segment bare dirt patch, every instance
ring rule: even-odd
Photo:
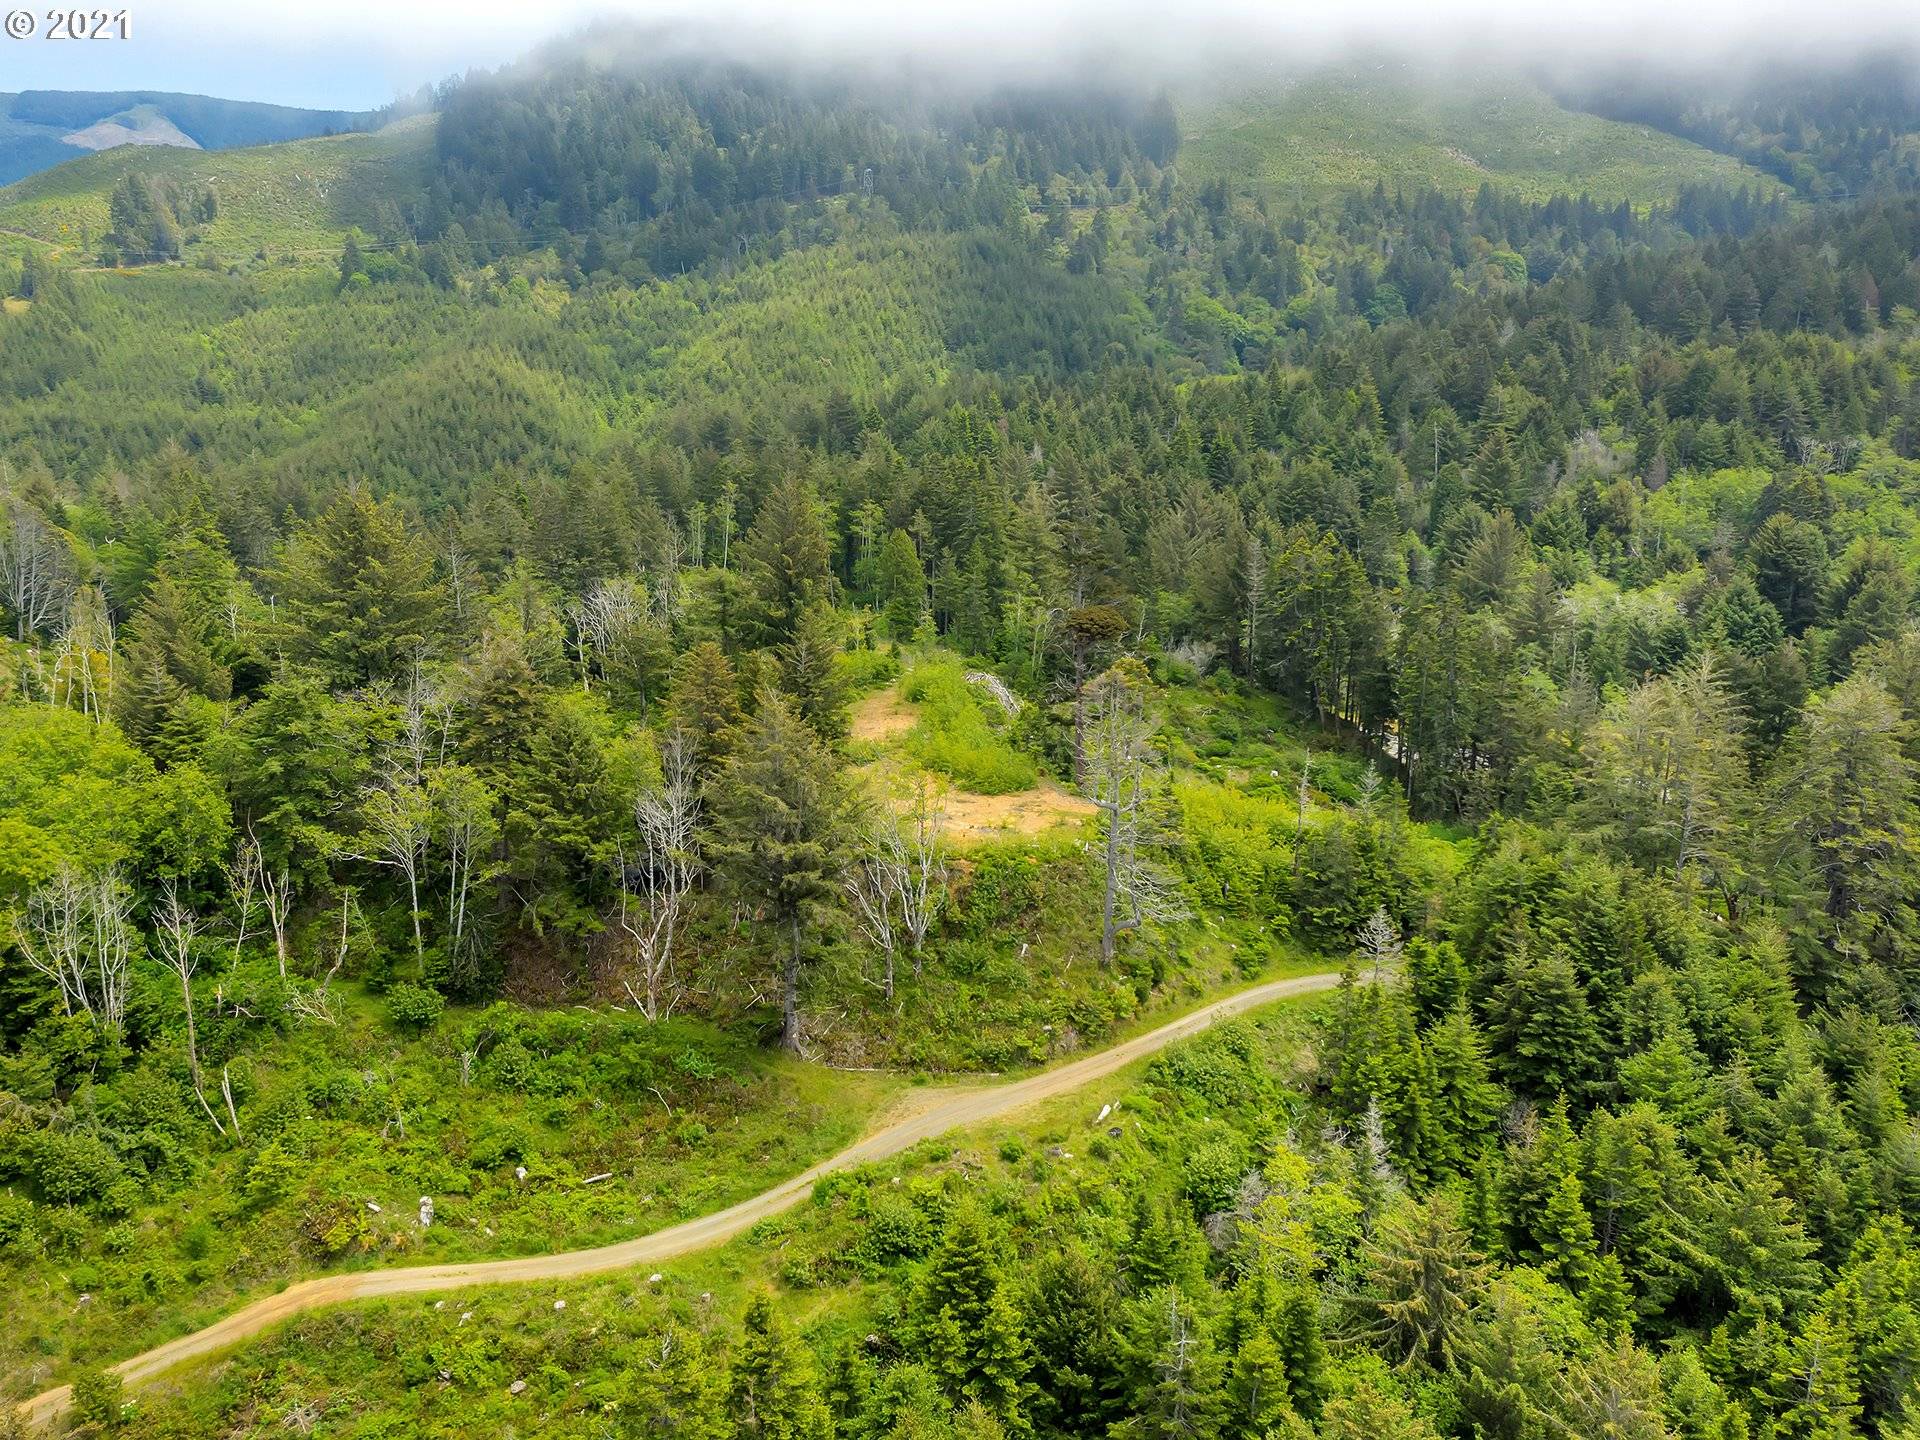
[[[944,795],[949,831],[957,840],[986,840],[1014,834],[1023,835],[1038,834],[1063,823],[1079,821],[1095,813],[1094,804],[1050,781],[1030,789],[1003,795],[981,795],[952,789]]]
[[[905,733],[914,725],[916,718],[911,707],[900,697],[896,686],[890,686],[861,698],[854,706],[850,721],[851,738],[856,741],[884,741]]]
[[[951,839],[962,844],[1017,835],[1036,835],[1064,823],[1077,822],[1095,813],[1092,803],[1048,779],[1033,788],[1007,794],[985,795],[959,789],[937,775],[946,814],[946,832]],[[860,698],[850,715],[850,734],[853,741],[883,744],[903,736],[917,721],[916,709],[901,697],[895,684]],[[913,764],[896,751],[863,767],[880,795],[896,790],[903,769]]]

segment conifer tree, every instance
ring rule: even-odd
[[[668,707],[668,728],[686,734],[695,750],[697,768],[703,777],[710,776],[730,752],[743,717],[739,683],[733,664],[717,644],[709,641],[694,645],[675,661]]]
[[[1227,1386],[1229,1402],[1224,1433],[1236,1440],[1258,1440],[1279,1429],[1292,1411],[1286,1363],[1271,1333],[1264,1327],[1257,1327],[1242,1343],[1233,1358]]]
[[[1769,1376],[1769,1390],[1776,1412],[1769,1434],[1784,1440],[1834,1440],[1857,1433],[1860,1405],[1855,1341],[1844,1325],[1822,1311],[1807,1317],[1806,1323]]]
[[[1294,1284],[1280,1296],[1271,1325],[1273,1335],[1284,1364],[1291,1406],[1309,1421],[1318,1418],[1329,1387],[1329,1352],[1324,1338],[1317,1290],[1306,1284]]]
[[[1582,1199],[1580,1181],[1577,1175],[1568,1173],[1563,1175],[1549,1196],[1541,1224],[1540,1241],[1549,1272],[1575,1293],[1583,1292],[1592,1274],[1595,1261],[1593,1226]]]
[[[841,650],[840,626],[830,606],[815,604],[801,611],[790,639],[778,650],[782,686],[802,717],[824,741],[835,742],[846,738],[848,687],[839,665]]]
[[[831,543],[813,487],[798,473],[781,478],[762,501],[742,545],[742,567],[753,587],[761,633],[765,641],[777,645],[791,639],[805,609],[831,599],[829,567]]]
[[[1608,1337],[1618,1337],[1628,1334],[1633,1311],[1633,1297],[1625,1271],[1616,1252],[1597,1257],[1592,1267],[1583,1299],[1589,1317],[1597,1332]]]
[[[1116,1415],[1119,1373],[1113,1338],[1118,1296],[1110,1270],[1095,1265],[1078,1246],[1065,1246],[1040,1257],[1021,1303],[1032,1353],[1033,1419],[1044,1431],[1064,1435],[1101,1433]]]
[[[1012,1434],[1024,1434],[1031,1428],[1026,1415],[1027,1373],[1031,1359],[1019,1312],[1006,1285],[985,1224],[975,1206],[963,1203],[949,1218],[940,1245],[928,1263],[915,1297],[914,1310],[920,1318],[922,1352],[954,1401],[977,1401]]]
[[[711,810],[711,852],[721,877],[744,903],[761,909],[779,936],[784,951],[782,1044],[797,1053],[802,1046],[798,992],[808,936],[840,896],[845,845],[849,844],[857,805],[834,757],[782,694],[764,689],[755,714],[716,779]]]
[[[832,1418],[820,1393],[814,1363],[806,1347],[790,1338],[775,1316],[771,1300],[764,1292],[751,1299],[729,1373],[725,1407],[735,1440],[832,1440]]]
[[[888,536],[880,554],[878,583],[879,597],[889,634],[898,642],[909,641],[917,629],[926,606],[926,574],[913,540],[905,529],[895,528]]]
[[[728,1440],[725,1375],[706,1347],[698,1331],[675,1326],[639,1345],[625,1378],[625,1392],[620,1402],[623,1433],[649,1440]]]
[[[1485,1278],[1485,1264],[1459,1226],[1453,1201],[1439,1193],[1416,1205],[1406,1205],[1388,1217],[1367,1251],[1368,1283],[1359,1302],[1365,1333],[1397,1363],[1443,1365],[1464,1333]]]
[[[1199,1312],[1171,1285],[1154,1290],[1133,1303],[1124,1341],[1132,1384],[1127,1416],[1108,1433],[1116,1440],[1213,1440],[1222,1434],[1230,1409],[1224,1363]]]
[[[441,627],[443,599],[430,550],[410,531],[395,500],[376,501],[361,487],[349,487],[313,522],[299,531],[288,545],[269,579],[281,618],[275,634],[290,660],[314,667],[335,686],[352,687],[398,675],[434,641]]]

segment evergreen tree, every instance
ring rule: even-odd
[[[1109,1432],[1116,1440],[1212,1440],[1223,1433],[1231,1404],[1226,1385],[1224,1364],[1198,1311],[1172,1286],[1156,1289],[1133,1303],[1123,1343],[1131,1383],[1128,1415]]]
[[[791,1339],[778,1322],[768,1295],[760,1294],[751,1299],[729,1372],[725,1405],[733,1435],[740,1440],[829,1440],[833,1432],[832,1420],[820,1393],[814,1365],[807,1348]]]
[[[743,569],[753,587],[761,635],[771,644],[783,644],[792,638],[802,615],[811,606],[831,600],[829,567],[831,544],[817,495],[802,475],[791,474],[778,481],[759,506],[741,548]]]
[[[667,716],[668,729],[686,734],[695,748],[697,767],[703,776],[711,775],[730,753],[744,715],[735,667],[716,643],[702,642],[687,649],[674,664]]]
[[[1280,1430],[1292,1412],[1286,1362],[1270,1332],[1261,1326],[1243,1341],[1233,1358],[1227,1386],[1228,1403],[1223,1433],[1238,1440],[1258,1440]]]
[[[1484,1283],[1484,1262],[1459,1226],[1455,1206],[1441,1194],[1419,1204],[1405,1206],[1388,1217],[1367,1251],[1368,1283],[1358,1302],[1366,1334],[1398,1363],[1443,1365],[1463,1334],[1479,1290]]]
[[[720,875],[745,904],[759,907],[781,937],[784,951],[782,1044],[797,1053],[802,1047],[799,990],[808,934],[839,899],[844,850],[851,833],[856,803],[833,755],[782,694],[765,689],[755,714],[716,778],[712,800],[710,849]]]
[[[623,1434],[652,1440],[727,1440],[727,1398],[724,1373],[709,1353],[697,1331],[675,1327],[641,1344],[625,1375],[624,1394],[620,1402]]]
[[[984,1222],[975,1207],[963,1203],[948,1219],[940,1246],[929,1261],[915,1296],[914,1308],[921,1325],[921,1351],[955,1402],[971,1401],[984,1407],[1011,1435],[1030,1431],[1025,1405],[1030,1354],[1020,1315],[1005,1283]]]
[[[1575,1293],[1583,1293],[1592,1275],[1596,1261],[1592,1222],[1583,1203],[1579,1178],[1568,1172],[1550,1194],[1541,1223],[1540,1239],[1549,1272]]]
[[[315,667],[330,683],[348,688],[398,676],[424,652],[439,635],[444,597],[433,575],[434,558],[408,528],[395,501],[375,502],[362,488],[350,487],[288,544],[270,578],[281,617],[276,634],[290,660]]]
[[[912,538],[905,529],[895,528],[888,536],[881,551],[878,570],[879,599],[889,634],[897,641],[909,641],[917,629],[926,607],[927,582],[924,568]]]
[[[848,687],[839,663],[841,643],[839,623],[830,607],[815,604],[801,612],[790,639],[779,650],[782,687],[791,698],[800,715],[824,741],[835,742],[846,738]]]
[[[1329,1389],[1329,1354],[1323,1335],[1317,1291],[1305,1284],[1295,1284],[1283,1292],[1270,1325],[1285,1368],[1290,1403],[1298,1413],[1309,1420],[1317,1419]]]
[[[1776,1412],[1769,1434],[1785,1440],[1832,1440],[1857,1433],[1860,1405],[1854,1337],[1825,1313],[1813,1313],[1769,1377],[1769,1394]]]
[[[1032,1354],[1032,1416],[1039,1429],[1057,1435],[1100,1433],[1118,1415],[1119,1363],[1113,1339],[1119,1297],[1110,1271],[1095,1265],[1079,1247],[1064,1246],[1041,1255],[1021,1304]]]

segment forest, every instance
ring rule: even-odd
[[[220,180],[120,170],[96,197],[111,229],[0,252],[0,1285],[0,1398],[70,1384],[73,1433],[644,1436],[690,1440],[1839,1440],[1920,1432],[1920,96],[1879,67],[1831,79],[1765,74],[1714,100],[1596,81],[1582,111],[1654,127],[1748,166],[1734,188],[1679,178],[1631,201],[1378,187],[1297,203],[1180,172],[1187,112],[1165,91],[964,89],[681,54],[645,34],[568,46],[440,89],[416,184],[376,193],[328,252],[223,246],[221,220],[259,201]],[[919,1102],[1098,1051],[1259,981],[1313,977],[1324,988],[1182,1037],[1085,1091],[842,1170],[718,1249],[601,1277],[319,1308],[148,1384],[111,1367],[311,1276],[572,1251],[699,1218],[786,1182]]]

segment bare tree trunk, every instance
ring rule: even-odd
[[[1116,918],[1119,892],[1122,847],[1123,809],[1117,802],[1104,807],[1106,814],[1105,878],[1103,892],[1101,963],[1105,967],[1111,966],[1115,956],[1119,931]]]
[[[799,918],[796,914],[790,917],[791,946],[786,961],[783,1006],[782,1046],[797,1055],[801,1053],[801,1041],[798,1002],[798,989],[801,969],[802,943]]]
[[[274,935],[279,975],[282,980],[286,980],[288,969],[288,926],[292,901],[292,890],[289,872],[283,868],[276,874],[263,870],[261,880],[263,899]]]

